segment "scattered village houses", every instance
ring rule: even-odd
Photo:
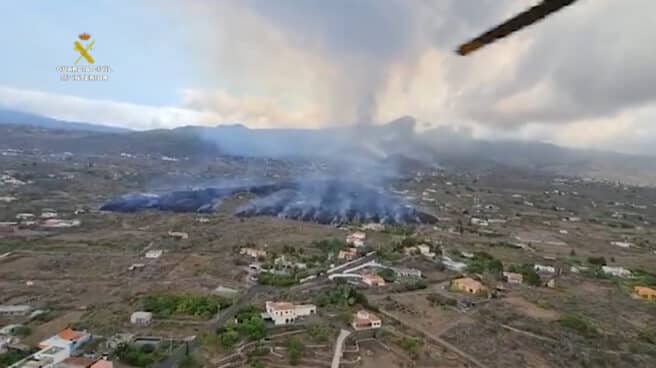
[[[157,249],[155,250],[148,250],[145,254],[145,258],[151,259],[155,259],[160,258],[163,252],[161,249]]]
[[[374,314],[368,311],[360,310],[353,315],[352,325],[353,329],[357,331],[371,329],[379,329],[382,325],[382,320]]]
[[[363,247],[365,245],[366,235],[364,232],[355,232],[351,234],[349,234],[346,238],[346,242],[347,244],[352,245],[359,248],[359,247]]]
[[[358,257],[357,249],[353,248],[348,248],[344,250],[340,250],[338,253],[338,257],[337,258],[341,260],[345,260],[349,261],[354,259]]]
[[[515,284],[522,284],[523,282],[523,275],[519,273],[511,272],[503,272],[503,275],[508,283]]]
[[[32,307],[28,305],[0,305],[0,316],[22,316],[26,315],[32,311]]]
[[[178,232],[170,231],[169,230],[168,235],[177,239],[184,240],[188,239],[189,237],[188,233],[184,232]]]
[[[59,364],[70,358],[72,354],[84,344],[91,340],[91,335],[85,331],[76,331],[68,328],[61,331],[57,334],[39,343],[39,351],[26,359],[14,364],[9,368],[52,368],[59,367]],[[97,367],[108,367],[106,365],[96,366]],[[93,367],[92,363],[89,367]],[[73,363],[76,361],[69,361]]]
[[[479,294],[483,293],[488,290],[482,283],[469,277],[464,277],[466,278],[461,278],[453,280],[451,284],[451,287],[453,290],[465,292],[472,294]]]
[[[362,280],[366,285],[371,286],[385,286],[385,282],[383,278],[377,274],[373,273],[366,273],[362,275]]]
[[[617,277],[630,277],[631,275],[631,271],[622,267],[616,266],[602,266],[602,271],[606,274],[611,275]]]
[[[539,264],[535,264],[534,266],[534,270],[537,272],[548,273],[555,273],[556,271],[555,267],[551,266],[543,265]]]
[[[634,293],[639,297],[649,300],[656,300],[656,289],[648,287],[640,286],[635,286],[634,289]]]
[[[244,247],[246,248],[241,248],[240,253],[240,254],[249,256],[253,258],[267,257],[267,252],[264,250],[254,249],[256,248]]]
[[[283,325],[293,323],[300,317],[309,316],[315,314],[317,309],[315,305],[311,304],[295,304],[287,302],[278,302],[266,301],[265,306],[266,312],[262,314],[263,319],[272,320],[275,325]]]
[[[154,315],[150,312],[142,311],[138,311],[133,313],[132,313],[130,317],[130,322],[135,325],[141,326],[145,326],[149,325],[152,321]]]

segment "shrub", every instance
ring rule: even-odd
[[[268,272],[263,272],[258,275],[258,282],[263,285],[267,285],[281,287],[288,287],[293,285],[297,283],[298,281],[296,276],[291,274],[276,274]]]
[[[144,310],[151,312],[159,316],[167,317],[173,315],[185,315],[209,318],[216,314],[219,310],[230,305],[230,301],[212,296],[200,296],[188,294],[163,294],[159,295],[151,295],[146,297],[143,302]]]
[[[605,257],[601,256],[599,257],[588,257],[588,262],[593,265],[603,266],[607,264]]]
[[[291,365],[297,365],[300,361],[303,355],[304,349],[304,345],[298,337],[292,337],[288,340],[287,347],[288,351],[289,361]]]
[[[588,322],[582,318],[578,316],[574,315],[568,315],[561,317],[558,321],[560,325],[574,332],[583,337],[590,338],[594,338],[599,336],[598,330]]]

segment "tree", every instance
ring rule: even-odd
[[[588,261],[589,263],[594,265],[603,266],[607,264],[605,257],[601,256],[599,257],[588,257]]]
[[[395,272],[391,269],[387,268],[385,268],[378,272],[378,275],[382,277],[385,281],[386,282],[391,283],[395,281],[396,280],[396,276]]]
[[[294,336],[289,339],[287,345],[289,359],[290,365],[297,365],[300,361],[303,355],[304,350],[304,346],[300,339]]]

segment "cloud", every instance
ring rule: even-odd
[[[258,128],[287,127],[307,128],[364,123],[380,124],[405,115],[415,116],[422,126],[446,126],[471,131],[475,137],[532,139],[579,147],[607,148],[656,153],[650,142],[656,141],[656,130],[649,127],[656,113],[656,50],[653,27],[656,22],[656,4],[652,1],[581,0],[539,23],[464,58],[454,54],[455,46],[533,4],[534,0],[437,1],[429,0],[341,0],[325,1],[301,0],[170,1],[149,3],[186,26],[190,37],[183,46],[192,68],[204,81],[203,85],[181,86],[179,106],[151,107],[108,101],[96,101],[13,90],[0,100],[7,106],[19,104],[63,118],[97,121],[144,128],[194,124],[240,123]]]
[[[37,91],[18,89],[0,86],[0,108],[22,111],[68,121],[87,122],[140,130],[162,128],[170,128],[184,124],[192,124],[207,125],[217,121],[218,117],[215,113],[196,111],[182,108],[165,106],[160,107],[140,105],[106,100],[96,100],[67,95],[54,94]]]

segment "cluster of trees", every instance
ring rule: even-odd
[[[341,250],[343,250],[349,247],[347,243],[339,239],[333,238],[334,239],[329,239],[318,241],[313,243],[315,247],[319,249],[322,253],[327,254],[337,254]]]
[[[302,356],[303,358],[304,348],[305,348],[302,342],[298,337],[295,336],[288,339],[287,348],[288,353],[289,361],[291,365],[298,365]]]
[[[447,297],[437,293],[431,293],[426,297],[429,302],[433,307],[440,306],[456,306],[457,304],[457,300],[453,298]]]
[[[501,274],[503,271],[503,265],[501,261],[495,258],[491,255],[485,252],[475,252],[474,257],[467,262],[467,266],[466,270],[470,273],[484,273],[486,272],[494,274]]]
[[[7,352],[0,354],[0,367],[5,368],[3,367],[8,367],[17,362],[25,358],[32,353],[28,352],[12,350],[7,351]]]
[[[217,313],[221,309],[231,305],[228,300],[212,296],[202,296],[187,294],[161,294],[159,295],[150,295],[145,298],[143,302],[144,310],[151,312],[159,316],[183,315],[194,316],[209,318]]]
[[[601,335],[600,334],[597,328],[584,319],[576,315],[565,315],[558,320],[559,324],[564,327],[574,332],[583,337],[588,338],[595,338]]]
[[[334,306],[351,306],[356,304],[360,304],[367,307],[369,304],[366,296],[347,284],[342,282],[334,288],[319,295],[316,302],[319,307]]]
[[[326,342],[330,340],[332,334],[332,330],[326,325],[322,324],[313,324],[307,328],[307,332],[312,339],[316,342]]]
[[[421,341],[413,338],[404,337],[399,339],[397,343],[404,350],[410,355],[412,359],[418,359],[421,348]]]
[[[260,340],[266,337],[267,332],[265,323],[260,314],[258,309],[252,306],[249,306],[239,311],[235,318],[237,322],[228,324],[217,332],[221,345],[226,348],[230,348],[239,341],[243,339],[255,340]]]
[[[114,352],[115,356],[122,362],[131,366],[138,367],[148,367],[152,365],[156,362],[164,358],[164,354],[151,345],[145,345],[138,347],[128,344],[121,344]]]
[[[258,275],[258,282],[263,285],[267,285],[281,287],[288,287],[294,285],[298,283],[298,276],[292,273],[288,274],[267,272],[263,272]]]
[[[528,284],[533,286],[537,286],[541,285],[541,279],[539,275],[535,270],[533,264],[526,264],[519,266],[515,265],[511,265],[508,270],[509,272],[513,272],[522,274],[524,282]]]

